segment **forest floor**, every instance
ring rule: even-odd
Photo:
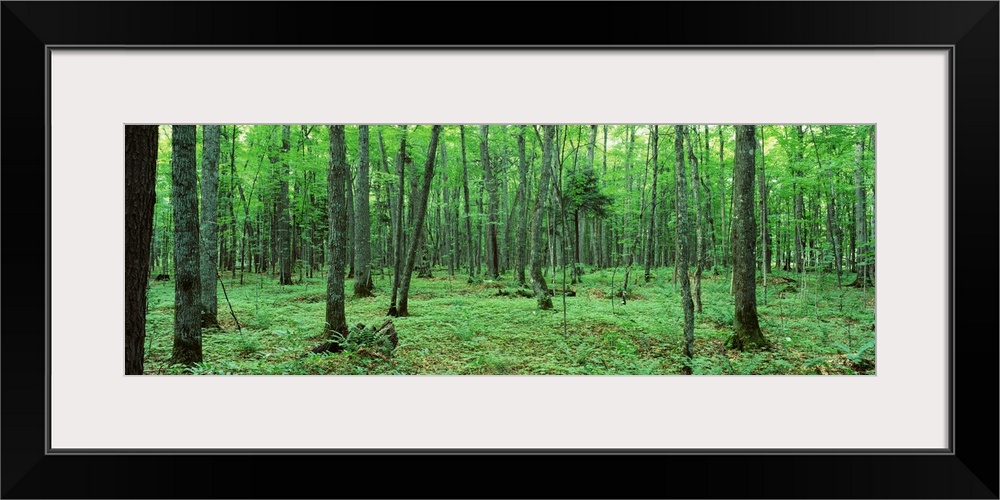
[[[221,329],[203,329],[203,362],[191,367],[168,365],[172,347],[174,282],[151,282],[148,298],[145,372],[149,374],[314,374],[422,374],[445,375],[546,374],[645,375],[680,374],[686,360],[683,354],[683,317],[679,285],[675,290],[671,268],[659,268],[650,283],[644,283],[639,269],[637,283],[629,286],[627,305],[612,296],[611,275],[620,291],[622,270],[601,270],[583,275],[581,284],[568,286],[577,295],[565,298],[565,330],[562,295],[555,294],[553,311],[539,310],[535,299],[516,296],[517,285],[509,273],[498,280],[469,284],[464,274],[449,278],[446,270],[436,269],[432,279],[413,278],[409,298],[409,317],[393,318],[400,343],[388,357],[367,350],[314,354],[309,351],[324,342],[325,272],[288,286],[279,286],[274,276],[247,274],[243,282],[225,276],[225,287],[242,329],[238,330],[220,286],[218,316]],[[835,275],[827,273],[769,273],[766,290],[758,275],[758,309],[761,327],[773,347],[766,351],[740,353],[723,347],[732,330],[733,307],[728,274],[707,272],[702,281],[703,313],[696,313],[693,373],[706,375],[875,374],[874,289],[837,288]],[[391,274],[375,272],[375,298],[354,299],[352,279],[346,281],[348,324],[380,325],[385,320],[391,293]],[[550,288],[561,291],[561,271]],[[854,276],[845,274],[843,283],[849,283]]]

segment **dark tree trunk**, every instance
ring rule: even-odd
[[[727,341],[731,348],[741,351],[751,349],[769,347],[759,326],[756,302],[755,263],[756,221],[754,215],[754,200],[755,152],[756,146],[755,125],[736,125],[736,145],[734,167],[734,204],[732,240],[733,272],[733,288],[735,303],[735,332]]]
[[[542,231],[542,220],[545,210],[545,206],[548,195],[551,165],[553,158],[553,145],[555,138],[555,126],[544,125],[543,155],[538,193],[535,200],[532,224],[532,237],[531,268],[530,273],[532,285],[540,309],[553,309],[551,294],[545,281],[542,269],[543,250]]]
[[[329,235],[328,246],[330,254],[325,317],[325,334],[339,333],[345,337],[348,333],[345,308],[345,278],[347,234],[347,216],[345,194],[345,187],[348,177],[348,169],[346,161],[345,125],[330,125],[330,153],[331,157],[328,175],[328,201]]]
[[[195,147],[196,139],[196,125],[174,125],[172,134],[173,150],[172,180],[173,186],[174,238],[175,306],[174,340],[171,364],[191,365],[202,360],[201,323],[200,242],[198,208],[197,171]]]
[[[675,240],[677,267],[677,274],[681,284],[682,306],[684,313],[684,354],[687,359],[685,365],[682,370],[684,374],[692,375],[692,365],[694,345],[694,307],[692,299],[690,279],[688,274],[689,252],[689,244],[687,202],[687,183],[684,159],[684,143],[685,127],[678,125],[675,129],[675,158],[676,162],[675,179],[677,194],[677,214],[676,219],[677,235]]]
[[[218,167],[220,152],[220,126],[216,125],[203,126],[203,151],[201,193],[202,208],[201,213],[201,288],[202,312],[202,327],[218,328],[217,309],[217,277],[218,255],[217,210],[219,172]]]
[[[355,272],[354,293],[355,297],[367,297],[372,295],[372,284],[370,270],[370,216],[369,195],[370,191],[369,174],[369,126],[360,124],[359,129],[358,154],[359,158],[355,195]]]
[[[516,278],[519,284],[526,284],[525,270],[529,245],[528,238],[528,202],[530,189],[527,183],[528,175],[528,165],[526,157],[526,145],[524,133],[524,126],[520,126],[517,138],[518,150],[519,190],[522,194],[518,217],[518,246],[516,250],[517,262],[515,268]]]
[[[488,125],[480,125],[480,131],[481,139],[479,148],[481,165],[483,169],[485,186],[488,195],[487,220],[487,230],[486,234],[487,244],[487,275],[493,279],[498,279],[499,258],[497,236],[497,188],[493,173],[488,151]]]
[[[283,125],[282,130],[280,162],[282,166],[279,172],[279,189],[276,209],[278,213],[277,242],[279,273],[279,285],[292,285],[291,247],[290,249],[289,193],[288,180],[289,169],[287,156],[290,150],[290,125]]]
[[[156,168],[158,145],[158,126],[144,126],[126,125],[125,130],[125,279],[125,375],[143,375],[145,336],[145,318],[147,306],[147,287],[149,276],[150,262],[149,258],[152,233],[155,200]]]
[[[759,209],[761,222],[760,233],[760,240],[762,260],[762,269],[764,278],[771,273],[771,268],[772,258],[770,245],[771,239],[768,223],[768,191],[766,173],[766,167],[764,150],[763,125],[760,142],[761,152],[761,169],[758,181],[759,194],[760,198],[759,203]]]
[[[468,266],[469,277],[474,276],[474,270],[475,250],[473,244],[473,237],[471,221],[470,198],[468,173],[465,140],[464,126],[460,126],[461,149],[463,180],[464,206],[467,238]]]
[[[449,276],[453,277],[457,263],[455,246],[457,239],[452,237],[458,234],[452,231],[455,226],[454,215],[451,205],[450,192],[451,189],[448,184],[448,171],[446,147],[446,141],[440,140],[441,167],[443,178],[442,194],[443,198],[445,226],[443,229],[443,235],[445,255],[447,262]]]
[[[390,316],[398,316],[397,302],[404,264],[403,225],[405,173],[405,167],[408,157],[406,151],[406,131],[404,126],[399,150],[396,157],[395,166],[398,183],[398,189],[396,207],[396,211],[394,215],[395,223],[394,245],[395,249],[393,286],[389,309],[387,313]]]
[[[418,202],[414,209],[414,229],[416,233],[412,239],[407,253],[406,264],[401,276],[398,316],[408,316],[408,293],[411,277],[419,247],[423,246],[421,235],[423,229],[430,189],[433,176],[435,154],[438,144],[440,133],[443,127],[435,124],[432,128],[423,177],[423,183],[421,188]]]
[[[654,125],[651,130],[652,134],[651,141],[653,169],[653,179],[651,197],[649,221],[645,260],[645,273],[644,278],[647,283],[652,279],[651,270],[654,264],[655,252],[655,220],[657,196],[658,168],[658,125]],[[674,127],[677,130],[684,127]],[[681,153],[683,156],[683,148]]]

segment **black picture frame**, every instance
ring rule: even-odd
[[[998,28],[999,2],[751,2],[553,4],[562,14],[554,19],[535,3],[482,4],[259,2],[2,2],[2,8],[2,163],[8,187],[5,203],[8,237],[2,253],[16,268],[13,294],[6,294],[7,332],[2,337],[2,497],[7,498],[143,498],[468,497],[891,498],[998,498],[997,320],[992,308],[997,303],[998,111]],[[338,455],[212,454],[208,453],[51,455],[46,450],[48,301],[48,212],[47,51],[49,46],[381,46],[509,46],[516,33],[524,33],[515,45],[555,46],[817,47],[950,47],[953,104],[950,227],[952,348],[953,352],[951,452],[928,454],[821,453],[671,454],[488,453],[484,452]],[[449,8],[458,10],[458,20],[440,15]],[[852,418],[864,418],[864,408],[853,410]],[[465,484],[483,485],[471,492]]]

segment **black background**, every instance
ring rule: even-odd
[[[2,494],[4,498],[296,498],[346,497],[785,498],[998,498],[997,295],[998,136],[998,2],[993,2],[559,3],[542,11],[539,3],[466,3],[176,2],[2,2],[2,113],[3,219],[7,236],[1,253],[8,266],[2,337]],[[480,455],[427,454],[383,455],[257,455],[161,454],[45,455],[45,430],[46,246],[46,167],[45,77],[46,45],[280,45],[365,45],[658,45],[903,46],[954,45],[954,145],[952,226],[953,250],[954,454],[909,456],[860,453],[779,455],[600,455],[519,453]],[[845,406],[845,418],[870,419],[867,409]],[[101,325],[80,324],[80,335],[100,329]]]

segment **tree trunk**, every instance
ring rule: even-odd
[[[691,139],[689,130],[686,128],[684,132],[688,149],[688,157],[692,167],[693,183],[693,194],[696,216],[696,227],[695,278],[694,295],[696,311],[699,313],[703,312],[702,305],[701,283],[703,271],[703,263],[705,259],[705,254],[703,242],[702,223],[702,211],[700,203],[700,185],[699,164],[697,156],[694,151],[693,144]],[[683,200],[685,204],[687,200]]]
[[[277,237],[278,243],[279,285],[292,285],[292,271],[290,239],[289,202],[289,190],[288,183],[289,167],[287,157],[290,150],[290,125],[282,125],[281,152],[281,165],[277,205],[278,219]]]
[[[762,269],[765,280],[767,275],[771,273],[771,262],[772,258],[770,246],[771,239],[768,224],[768,191],[765,166],[763,125],[760,144],[761,150],[761,170],[758,184],[760,197],[759,204],[759,209],[761,222],[760,233],[760,240],[762,260]]]
[[[203,152],[201,190],[201,246],[200,257],[202,316],[202,327],[218,328],[217,309],[217,277],[218,255],[217,210],[219,171],[218,167],[220,152],[220,126],[216,125],[203,126]]]
[[[855,236],[857,251],[857,275],[851,286],[858,287],[872,286],[873,278],[870,264],[874,257],[869,247],[867,230],[866,213],[867,209],[866,190],[864,183],[863,156],[864,144],[859,138],[855,143],[854,167],[854,187],[855,193],[854,214]]]
[[[404,203],[405,167],[408,157],[406,150],[406,142],[407,138],[405,127],[403,127],[403,135],[396,158],[395,165],[398,183],[398,190],[396,206],[396,213],[394,214],[395,224],[394,244],[395,250],[393,286],[388,316],[398,316],[397,302],[399,289],[401,282],[404,263],[403,221]]]
[[[734,195],[732,243],[733,269],[733,290],[735,302],[735,332],[728,340],[728,344],[731,348],[742,351],[750,349],[769,347],[759,326],[756,303],[755,262],[756,221],[754,216],[755,136],[755,125],[736,125],[736,134],[737,139],[734,166]]]
[[[420,193],[418,203],[414,210],[414,229],[416,233],[411,241],[406,260],[406,264],[401,276],[398,316],[408,316],[408,293],[411,277],[419,247],[423,246],[421,235],[424,229],[424,221],[433,173],[435,154],[438,144],[440,133],[443,127],[435,124],[432,128],[423,177],[423,183]]]
[[[345,125],[330,125],[330,160],[328,176],[328,206],[329,232],[328,247],[330,252],[324,334],[329,335],[336,333],[344,336],[348,335],[345,306],[345,278],[347,234],[347,216],[345,194],[345,187],[348,177],[348,169],[346,160]]]
[[[690,279],[688,272],[689,258],[687,196],[687,183],[684,159],[684,146],[683,137],[686,131],[684,126],[678,125],[675,129],[675,157],[676,161],[675,178],[677,193],[677,212],[676,221],[677,233],[675,241],[677,259],[677,274],[681,284],[682,305],[684,313],[684,354],[687,359],[683,370],[684,374],[692,375],[692,367],[694,344],[694,306],[692,300]]]
[[[355,195],[355,272],[354,297],[367,297],[372,295],[372,285],[370,269],[370,212],[369,199],[370,193],[369,170],[369,125],[359,125],[358,153],[359,159]]]
[[[490,278],[499,279],[499,260],[497,234],[497,211],[498,207],[497,188],[493,173],[488,151],[488,125],[480,125],[480,159],[483,170],[484,180],[488,196],[488,204],[487,211],[488,215],[486,236],[487,242],[487,273]]]
[[[153,225],[153,216],[156,197],[155,189],[156,183],[158,140],[158,126],[138,125],[126,125],[125,130],[125,348],[125,375],[143,375],[147,299],[147,289],[150,265],[149,257]]]
[[[461,148],[463,183],[464,203],[467,241],[468,265],[468,270],[470,278],[474,276],[474,268],[475,252],[473,244],[473,237],[471,221],[469,182],[466,152],[464,126],[460,126]]]
[[[457,262],[456,257],[455,240],[452,236],[454,235],[453,230],[455,223],[451,207],[450,188],[448,184],[447,165],[446,141],[440,140],[441,169],[443,174],[442,191],[444,210],[445,227],[443,229],[444,248],[446,253],[449,277],[454,277],[455,267]]]
[[[829,166],[826,170],[829,188],[829,199],[827,205],[827,234],[834,251],[834,266],[837,276],[838,287],[841,286],[842,262],[842,258],[841,231],[837,221],[835,202],[836,204],[835,180],[833,172],[833,167]],[[820,171],[824,170],[814,132],[810,128],[810,133],[816,154],[816,159]]]
[[[528,175],[528,165],[526,157],[525,127],[520,125],[517,138],[518,148],[519,191],[522,195],[520,200],[518,219],[518,234],[517,238],[518,246],[516,250],[517,261],[515,268],[517,282],[522,285],[527,284],[525,277],[525,270],[527,258],[527,250],[529,246],[528,237],[528,202],[530,190],[527,183]]]
[[[540,308],[547,310],[553,307],[551,295],[545,281],[542,269],[543,250],[542,233],[542,220],[545,210],[545,206],[549,188],[550,170],[553,157],[553,145],[555,137],[555,125],[544,125],[543,155],[538,193],[535,200],[532,223],[532,237],[531,268],[530,273],[532,286]]]
[[[794,170],[795,182],[794,189],[795,195],[793,212],[794,224],[794,256],[796,272],[803,273],[805,269],[805,254],[803,220],[804,216],[804,199],[802,181],[803,175],[803,168],[802,164],[804,156],[803,151],[804,129],[800,126],[795,126],[798,140],[795,146],[795,165]]]
[[[200,242],[198,210],[196,147],[196,125],[174,125],[172,134],[173,150],[172,170],[174,227],[175,308],[174,337],[171,364],[192,365],[202,360],[201,323]]]
[[[652,134],[651,141],[653,169],[653,178],[650,207],[649,226],[647,236],[647,245],[645,259],[645,273],[644,278],[647,283],[652,279],[651,270],[654,264],[655,252],[655,220],[657,196],[658,170],[658,125],[654,125],[651,130]],[[683,129],[683,127],[676,126],[674,131]],[[675,139],[675,146],[680,141],[680,139]],[[680,154],[683,155],[683,147]]]

